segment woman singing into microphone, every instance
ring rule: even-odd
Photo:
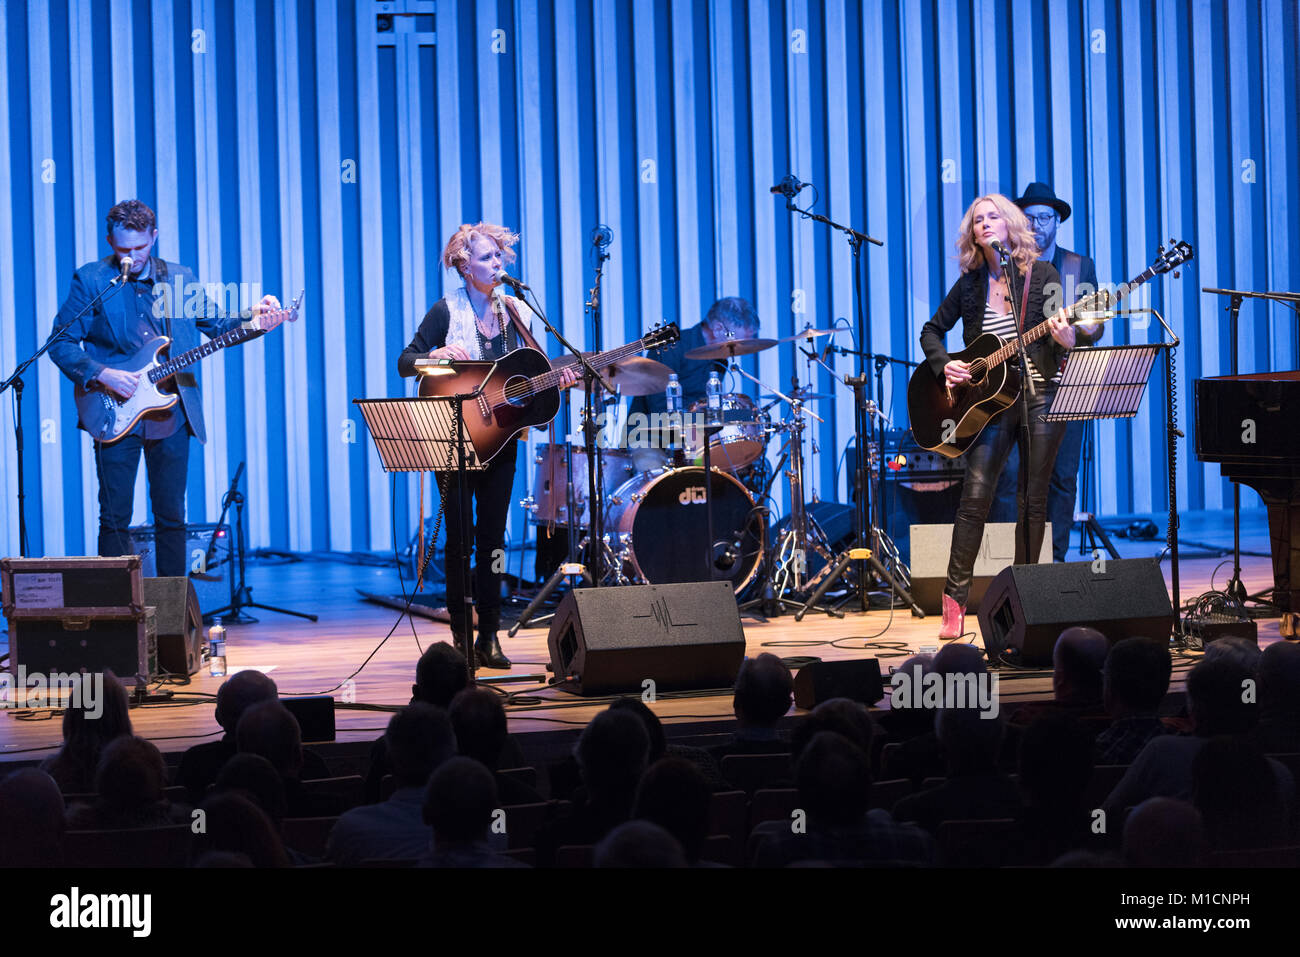
[[[1048,320],[1051,334],[1026,349],[1032,388],[1027,394],[1031,437],[1028,455],[1023,447],[1019,400],[991,421],[966,454],[966,474],[955,522],[943,602],[940,639],[953,639],[964,633],[964,618],[974,562],[997,483],[1013,441],[1020,446],[1020,462],[1028,465],[1027,488],[1019,500],[1015,564],[1037,561],[1044,533],[1047,495],[1055,457],[1065,431],[1063,424],[1040,421],[1053,398],[1064,354],[1074,346],[1075,331],[1064,318],[1050,319],[1047,309],[1048,291],[1059,288],[1059,276],[1050,263],[1037,261],[1039,253],[1025,214],[1006,197],[994,194],[977,198],[967,210],[960,225],[957,246],[962,274],[923,329],[920,341],[929,366],[951,387],[970,381],[969,363],[952,360],[945,348],[945,334],[961,319],[964,343],[968,346],[982,333],[993,333],[1004,339],[1015,339],[1014,297],[1017,308],[1024,302],[1022,332]],[[994,244],[1000,244],[1010,256],[1010,268],[1005,270]],[[1028,530],[1028,553],[1023,552],[1025,526]]]
[[[514,261],[518,235],[501,226],[482,222],[462,225],[449,240],[441,257],[445,269],[456,269],[465,284],[430,307],[410,344],[398,357],[398,372],[403,376],[415,375],[414,361],[423,357],[459,360],[493,360],[521,347],[537,348],[524,309],[498,289],[504,265]],[[467,652],[470,622],[465,621],[462,602],[457,599],[464,594],[462,555],[466,549],[476,549],[478,559],[474,574],[474,591],[479,633],[473,647],[481,667],[505,669],[511,667],[498,642],[501,596],[498,555],[502,554],[517,455],[517,444],[510,441],[481,471],[467,475],[467,490],[475,511],[472,544],[458,507],[444,507],[447,531],[446,572],[451,627],[457,647]],[[440,483],[446,504],[459,502],[458,476],[453,470]],[[572,384],[572,373],[562,385]]]

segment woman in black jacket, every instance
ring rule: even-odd
[[[1007,340],[1016,336],[1011,301],[1024,302],[1022,332],[1047,321],[1052,333],[1026,350],[1032,386],[1028,399],[1031,430],[1030,450],[1020,449],[1021,462],[1029,464],[1027,493],[1019,504],[1016,564],[1036,560],[1041,547],[1046,517],[1046,499],[1054,460],[1064,432],[1063,425],[1039,420],[1053,398],[1064,354],[1074,346],[1075,332],[1063,317],[1049,318],[1048,302],[1059,297],[1059,276],[1049,263],[1037,261],[1039,252],[1024,213],[1002,194],[977,197],[962,219],[957,245],[962,273],[922,332],[921,343],[931,369],[951,387],[970,381],[969,363],[952,359],[945,348],[944,336],[961,319],[964,344],[969,345],[982,333],[991,332]],[[1018,401],[992,420],[967,453],[967,470],[955,522],[943,603],[940,637],[948,640],[964,634],[964,617],[974,561],[997,483],[1012,443],[1024,444],[1020,426],[1021,407]],[[1004,246],[1014,268],[1005,271],[993,244]],[[1028,550],[1024,552],[1024,526],[1028,524]],[[1027,299],[1022,293],[1027,280]]]

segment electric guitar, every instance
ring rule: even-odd
[[[913,372],[908,386],[907,401],[910,421],[916,441],[923,448],[956,459],[972,446],[988,422],[1017,401],[1022,386],[1018,366],[1007,362],[1017,355],[1018,343],[985,332],[963,351],[951,354],[951,360],[969,362],[970,381],[949,388],[942,372],[937,377],[926,362]],[[1154,276],[1174,269],[1193,258],[1194,252],[1189,243],[1172,241],[1170,250],[1160,247],[1159,255],[1149,268],[1116,290],[1099,290],[1054,315],[1073,323],[1106,321],[1106,313],[1121,299]],[[1021,338],[1026,347],[1050,333],[1048,321],[1022,332]]]
[[[77,386],[74,391],[74,400],[80,424],[95,441],[105,444],[116,442],[133,429],[139,420],[147,414],[171,408],[179,401],[179,394],[168,389],[168,380],[192,364],[227,347],[239,344],[260,335],[260,331],[242,325],[171,358],[160,355],[171,343],[171,337],[161,336],[149,340],[126,361],[114,366],[125,371],[141,373],[137,388],[129,399],[121,399],[96,381],[87,388]],[[302,292],[288,308],[265,312],[264,316],[281,316],[283,320],[296,321],[303,296]]]
[[[494,362],[478,360],[450,362],[438,374],[422,376],[419,388],[420,396],[446,396],[471,393],[482,387],[478,397],[464,403],[465,430],[480,462],[485,464],[498,454],[516,434],[527,428],[546,424],[557,415],[560,404],[559,384],[564,368],[553,369],[545,354],[527,347],[514,350]],[[623,360],[643,351],[658,349],[677,341],[680,333],[674,322],[653,330],[637,341],[588,358],[590,363],[598,368]]]

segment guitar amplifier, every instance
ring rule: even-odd
[[[912,525],[910,530],[911,550],[912,596],[926,614],[942,614],[942,595],[946,580],[953,528],[952,524]],[[967,614],[978,612],[984,595],[996,575],[1014,563],[1016,523],[985,523],[983,535],[973,568],[972,582],[967,602]],[[1052,560],[1052,524],[1048,522],[1045,527],[1038,563],[1050,564]]]
[[[9,624],[9,669],[11,673],[42,674],[113,671],[124,684],[149,682],[157,672],[156,630],[154,609],[144,605],[140,558],[134,555],[117,557],[9,558],[0,561],[0,601]]]
[[[231,527],[227,524],[187,524],[186,551],[189,575],[202,613],[223,607],[229,602],[231,589],[229,576],[233,563],[233,541]],[[156,563],[155,528],[151,525],[134,526],[128,530],[134,552],[141,560],[142,575],[146,578],[157,577]],[[210,561],[206,558],[210,545],[213,546]]]

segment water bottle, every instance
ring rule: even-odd
[[[220,677],[226,675],[226,639],[224,627],[219,624],[215,624],[210,627],[208,634],[209,656],[209,674],[213,677]]]
[[[720,421],[722,405],[721,397],[722,391],[721,381],[718,372],[714,368],[707,383],[706,394],[707,419],[711,424]]]
[[[669,414],[682,412],[682,387],[679,381],[677,374],[673,373],[670,376],[665,395],[666,401],[666,410]]]

